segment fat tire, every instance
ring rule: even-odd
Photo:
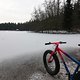
[[[56,73],[57,75],[60,70],[60,65],[59,60],[56,54],[53,55],[53,58],[55,62],[55,68],[53,72],[49,67],[48,67],[46,59],[47,55],[47,54],[51,54],[52,51],[50,50],[46,50],[44,53],[43,58],[43,62],[47,72],[52,76],[56,75]]]

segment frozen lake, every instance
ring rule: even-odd
[[[7,60],[5,59],[15,58],[13,57],[24,55],[24,54],[29,55],[34,55],[34,53],[40,54],[40,51],[44,51],[49,48],[53,49],[52,48],[52,46],[46,46],[44,45],[46,41],[47,42],[61,41],[65,41],[68,43],[66,44],[61,45],[62,48],[68,52],[71,52],[78,53],[80,50],[78,46],[77,46],[79,42],[80,44],[80,34],[47,34],[35,33],[23,31],[0,31],[0,61]]]

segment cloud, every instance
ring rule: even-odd
[[[11,21],[16,22],[20,22],[18,21],[23,22],[25,21],[26,23],[26,20],[30,20],[32,11],[33,11],[34,7],[39,5],[43,0],[0,0],[0,22],[10,22]]]

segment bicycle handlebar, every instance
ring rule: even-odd
[[[64,42],[60,41],[60,44],[66,44],[66,42]]]
[[[80,46],[80,44],[77,45]]]
[[[50,41],[49,43],[45,43],[45,45],[50,45],[51,43]]]
[[[55,44],[59,45],[57,44],[66,44],[66,42],[59,41],[61,42],[56,42],[50,43],[52,42],[46,43],[44,44],[46,45]]]

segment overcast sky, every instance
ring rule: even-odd
[[[15,23],[21,22],[25,22],[29,20],[30,20],[31,16],[31,14],[33,11],[35,6],[41,5],[44,1],[45,0],[0,0],[0,23],[9,22],[15,22],[13,23],[17,22]]]

